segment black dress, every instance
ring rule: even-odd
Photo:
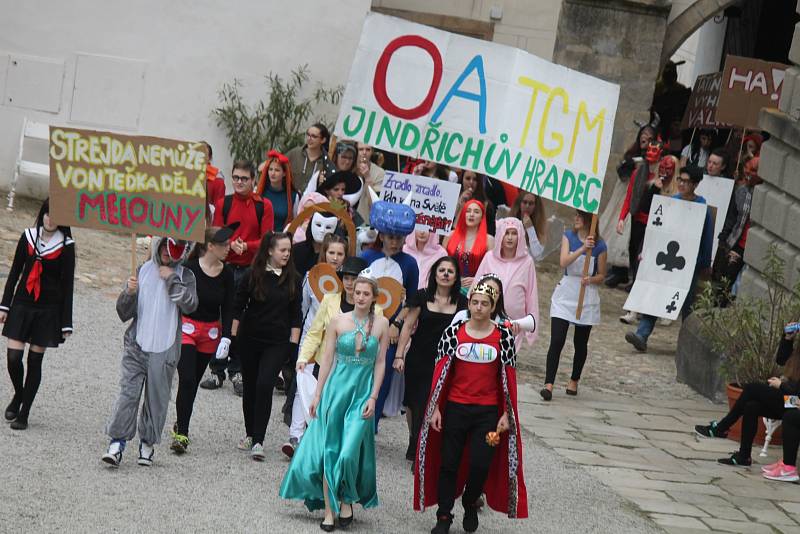
[[[0,305],[0,310],[9,313],[1,333],[5,337],[43,347],[56,347],[64,341],[64,333],[72,332],[72,312],[75,257],[74,242],[70,236],[64,236],[59,230],[44,244],[38,239],[38,232],[33,228],[28,228],[20,237]]]
[[[433,312],[428,309],[427,289],[420,289],[408,300],[407,307],[412,308],[420,307],[420,312],[416,330],[411,339],[410,347],[407,353],[404,372],[405,378],[405,387],[404,404],[414,411],[414,407],[427,405],[437,353],[438,343],[444,331],[450,324],[456,312],[466,308],[466,299],[463,295],[459,295],[455,313],[449,313]]]

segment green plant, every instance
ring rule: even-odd
[[[331,89],[319,85],[309,94],[306,86],[310,79],[307,64],[293,70],[289,79],[285,81],[278,75],[270,72],[266,77],[267,93],[265,98],[258,100],[252,107],[247,104],[241,94],[242,82],[237,79],[225,84],[219,92],[220,105],[212,111],[218,127],[223,129],[229,141],[229,148],[233,158],[257,162],[263,159],[267,150],[274,148],[285,152],[292,148],[303,144],[305,128],[313,121],[309,119],[320,104],[338,104],[343,92],[342,86]],[[324,117],[317,117],[323,123]]]
[[[720,290],[709,284],[703,290],[694,309],[701,324],[701,331],[711,343],[712,350],[724,355],[722,371],[730,383],[741,384],[753,382],[765,382],[769,377],[779,376],[774,359],[786,323],[798,320],[800,316],[800,284],[790,290],[783,287],[785,261],[777,255],[777,249],[774,245],[769,247],[765,257],[765,267],[762,273],[767,285],[767,291],[761,298],[739,297],[732,306],[725,308],[718,307]]]

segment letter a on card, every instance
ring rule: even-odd
[[[659,204],[658,208],[653,212],[654,217],[650,217],[651,226],[659,227],[663,225],[663,205]]]

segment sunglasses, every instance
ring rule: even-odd
[[[230,179],[234,182],[246,182],[252,179],[250,176],[242,176],[232,175]]]

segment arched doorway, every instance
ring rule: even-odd
[[[740,0],[697,0],[673,20],[667,27],[663,45],[660,64],[664,65],[678,49],[682,43],[707,21],[727,8],[737,3]]]

